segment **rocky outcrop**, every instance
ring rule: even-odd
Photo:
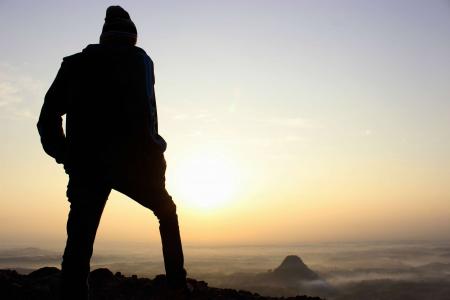
[[[91,272],[89,280],[91,295],[91,299],[126,300],[131,299],[139,300],[140,299],[153,300],[164,299],[167,291],[165,276],[160,274],[153,279],[141,278],[135,275],[128,277],[123,275],[119,272],[114,274],[109,270],[105,268],[101,268]],[[18,274],[15,270],[0,270],[0,298],[9,300],[22,299],[32,300],[39,299],[57,299],[59,286],[60,270],[52,267],[47,267],[36,270],[27,275]],[[209,287],[206,282],[189,279],[189,283],[193,286],[194,290],[192,296],[192,300],[212,300],[216,299],[225,300],[281,299],[300,300],[321,300],[317,297],[299,296],[286,298],[264,297],[257,294],[241,290],[225,289]]]

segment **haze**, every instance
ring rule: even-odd
[[[61,166],[56,165],[42,150],[35,125],[45,93],[55,76],[63,57],[82,50],[87,44],[98,42],[106,6],[118,3],[128,10],[138,29],[138,45],[146,50],[154,61],[160,133],[168,141],[167,160],[167,185],[178,206],[183,241],[191,246],[236,245],[281,245],[311,242],[399,240],[447,240],[450,232],[450,84],[450,6],[448,1],[312,1],[125,1],[75,1],[1,1],[0,6],[0,135],[0,239],[3,245],[62,246],[65,240],[65,224],[69,205],[65,196],[67,178]],[[110,196],[97,236],[96,245],[116,244],[159,244],[158,222],[150,212],[118,193]]]

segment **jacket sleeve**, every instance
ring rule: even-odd
[[[67,86],[68,80],[67,67],[67,63],[63,62],[59,70],[55,79],[46,94],[37,125],[43,148],[47,154],[54,158],[59,163],[64,163],[66,154],[66,140],[62,124],[62,116],[66,113],[67,103]]]
[[[154,69],[153,63],[147,55],[145,58],[145,77],[146,93],[146,97],[148,100],[148,111],[150,118],[150,134],[154,144],[156,144],[160,151],[164,152],[167,148],[167,144],[165,140],[159,135],[158,130],[158,119],[156,103],[155,91],[154,86],[155,82]]]

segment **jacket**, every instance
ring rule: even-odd
[[[47,154],[55,158],[58,163],[62,163],[69,175],[112,177],[137,177],[151,175],[148,169],[160,167],[156,160],[161,159],[166,148],[166,142],[158,133],[158,124],[154,85],[155,81],[152,61],[143,49],[129,45],[92,44],[87,46],[82,52],[64,58],[60,68],[54,81],[46,94],[37,125],[43,147]],[[63,130],[62,115],[66,115],[66,131]]]

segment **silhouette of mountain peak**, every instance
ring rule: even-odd
[[[281,264],[277,269],[286,269],[299,268],[303,268],[307,265],[305,265],[300,257],[296,255],[287,255]]]
[[[279,267],[274,270],[274,274],[278,276],[292,278],[290,279],[305,280],[314,280],[320,277],[306,265],[299,256],[293,255],[288,255],[283,261]]]

